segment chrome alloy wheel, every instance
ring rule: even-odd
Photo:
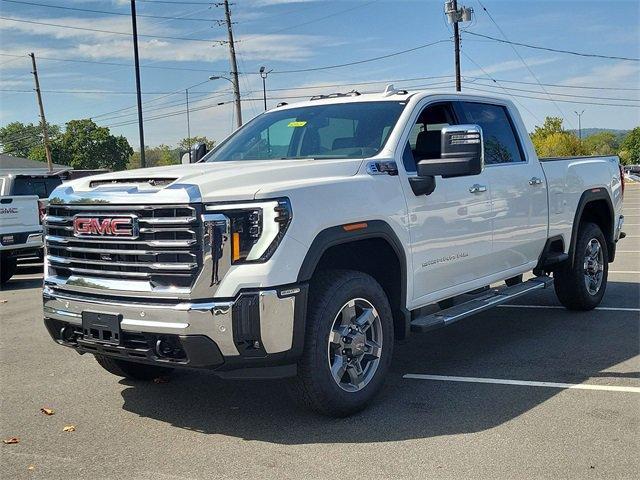
[[[604,255],[602,246],[598,239],[592,238],[587,245],[584,258],[584,278],[585,286],[590,295],[596,295],[599,291],[602,285],[604,273]]]
[[[344,305],[335,317],[329,337],[328,346],[328,361],[332,376],[339,387],[348,392],[355,392],[364,388],[374,376],[379,364],[383,346],[383,339],[382,322],[377,311],[369,301],[361,298],[351,300]]]

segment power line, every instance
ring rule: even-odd
[[[545,86],[561,88],[570,89],[578,89],[601,90],[630,91],[640,91],[640,88],[622,87],[602,87],[594,86],[572,85],[555,84],[547,83],[540,83]],[[533,82],[512,80],[502,79],[496,79],[497,81],[507,83],[521,84],[530,85],[539,85],[539,83]],[[475,79],[481,79],[481,77],[466,76],[466,78]]]
[[[555,107],[560,114],[563,119],[572,127],[573,127],[572,121],[568,120],[566,116],[559,106],[552,98],[549,94],[545,87],[541,84],[540,80],[517,50],[513,44],[510,44],[510,46],[513,51],[528,71],[538,84],[541,89],[549,98],[553,103]],[[506,34],[498,24],[490,13],[480,0],[477,0],[479,4],[484,11],[503,37],[505,41],[509,42]]]
[[[591,99],[602,100],[623,101],[627,101],[640,102],[640,99],[626,98],[614,97],[592,96],[586,95],[572,94],[553,92],[549,92],[550,95],[555,96],[569,97]],[[533,93],[538,93],[531,90],[524,89],[511,87],[500,87],[506,90],[517,91]],[[498,83],[494,79],[490,77],[493,82]],[[477,79],[480,81],[487,81],[484,79]]]
[[[520,102],[508,92],[506,88],[496,81],[490,74],[486,72],[483,67],[474,61],[466,52],[462,51],[462,54],[478,68],[492,81],[498,85],[505,93],[513,98],[516,103],[517,103],[537,121],[541,123],[543,122],[530,110],[526,106]]]
[[[331,69],[361,64],[388,58],[419,50],[431,46],[442,43],[451,42],[447,39],[445,40],[440,40],[404,50],[385,55],[362,60],[340,64],[309,68],[292,70],[275,70],[270,73],[274,74],[300,73]]]
[[[73,26],[36,21],[0,16],[0,19],[14,22],[48,26],[60,28],[109,34],[118,35],[132,36],[131,32],[123,32],[90,28]],[[143,34],[138,34],[139,37],[174,40],[212,43],[216,40],[208,39],[166,36]]]
[[[484,38],[497,42],[524,47],[527,48],[552,52],[557,53],[561,53],[584,57],[618,60],[639,62],[640,58],[614,56],[595,54],[558,49],[523,43],[510,41],[506,39],[500,39],[491,36],[469,31],[465,31],[466,34]]]
[[[127,63],[90,60],[84,60],[50,57],[39,57],[39,60],[66,62],[92,64],[115,66],[132,67],[132,64]],[[140,65],[140,68],[165,69],[169,70],[188,71],[214,73],[226,73],[226,71],[219,70],[203,69],[184,67],[158,66],[145,64],[147,65]],[[0,56],[23,58],[26,55],[17,55],[2,53],[0,53]]]
[[[90,13],[95,13],[108,15],[123,16],[130,17],[129,13],[110,11],[90,9],[57,5],[47,4],[17,0],[0,0],[0,1],[17,4],[65,10],[85,12]],[[142,14],[137,14],[137,17],[160,19],[175,20],[198,21],[212,22],[217,20],[212,19],[177,17]]]
[[[179,5],[212,5],[217,2],[211,1],[179,1],[173,0],[175,1],[165,0],[138,0],[138,1],[146,3],[170,4]]]
[[[263,34],[251,35],[251,36],[239,39],[238,42],[245,42],[253,39],[265,37],[271,35],[296,28],[308,25],[329,18],[358,9],[363,8],[376,2],[380,0],[373,0],[363,4],[359,4],[353,7],[337,11],[333,13],[294,25],[267,32]]]
[[[538,97],[526,95],[518,94],[511,94],[511,96],[522,98],[526,98],[538,100],[557,102],[568,103],[573,104],[594,105],[612,107],[621,107],[640,108],[640,105],[634,104],[620,104],[602,103],[581,101],[577,101],[558,99],[553,100],[545,97]],[[468,89],[495,94],[495,90],[488,90],[480,88],[473,86],[475,87],[467,87]],[[488,88],[498,88],[490,85],[483,85],[483,87]],[[541,96],[543,94],[540,92],[530,91]]]

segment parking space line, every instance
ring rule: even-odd
[[[640,387],[616,386],[585,384],[576,384],[549,382],[502,379],[471,377],[448,376],[440,375],[412,374],[405,374],[402,378],[409,379],[457,382],[493,384],[510,385],[527,386],[551,388],[570,389],[595,390],[632,393],[640,393]]]
[[[504,304],[497,307],[504,308],[518,308],[541,309],[565,309],[565,307],[558,305],[532,305],[510,304]],[[596,307],[595,310],[604,311],[636,312],[640,312],[640,308],[624,307]]]
[[[640,271],[625,271],[609,270],[609,272],[607,273],[614,274],[640,274]]]
[[[617,253],[640,253],[640,250],[627,251],[625,250],[617,250]]]

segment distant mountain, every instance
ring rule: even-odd
[[[626,135],[630,130],[611,129],[607,128],[583,128],[582,133],[583,139],[597,133],[604,132],[609,132],[613,133],[617,136],[621,137]],[[570,132],[578,136],[578,129],[568,130]]]

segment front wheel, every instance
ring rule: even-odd
[[[384,290],[372,277],[362,272],[345,270],[330,270],[321,273],[311,282],[304,353],[298,365],[298,376],[293,380],[292,389],[295,396],[303,405],[328,416],[343,417],[361,410],[370,402],[382,386],[391,361],[394,337],[393,320],[390,305]]]
[[[580,226],[574,251],[572,265],[569,263],[561,268],[554,272],[554,286],[557,297],[564,306],[571,310],[591,310],[599,305],[604,295],[607,283],[609,258],[606,240],[599,226],[592,223],[585,223]]]

